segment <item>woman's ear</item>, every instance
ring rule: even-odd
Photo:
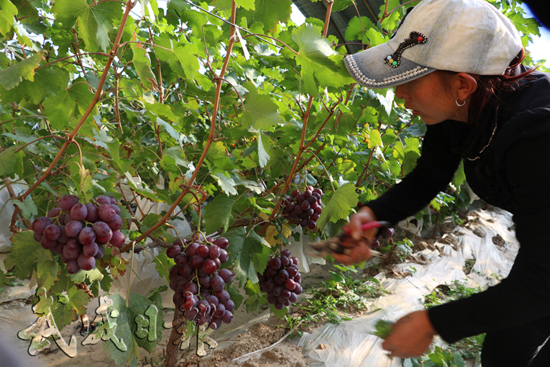
[[[457,96],[458,100],[465,100],[472,94],[477,90],[477,82],[473,75],[466,73],[461,72],[456,74],[456,81],[457,91],[458,95]]]

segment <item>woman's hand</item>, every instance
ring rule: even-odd
[[[357,213],[352,215],[347,226],[350,230],[351,237],[345,239],[342,243],[343,246],[349,249],[348,254],[331,254],[336,260],[345,265],[358,264],[371,258],[370,247],[377,232],[376,228],[363,232],[361,226],[365,223],[376,221],[376,217],[373,211],[367,206],[363,206]]]
[[[387,337],[382,345],[382,348],[392,353],[390,355],[402,358],[407,358],[416,357],[424,354],[432,342],[433,336],[437,334],[429,319],[428,310],[412,312],[400,319],[392,326],[393,332]]]

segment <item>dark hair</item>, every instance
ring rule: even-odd
[[[515,73],[517,68],[525,58],[525,52],[523,48],[519,53],[511,62],[503,75],[493,75],[489,76],[483,75],[473,75],[477,82],[477,90],[471,95],[468,110],[468,123],[473,124],[478,124],[483,110],[489,103],[494,104],[498,104],[498,93],[501,91],[512,91],[519,85],[519,81],[532,73],[536,69],[530,69],[520,73]],[[450,77],[458,72],[443,71],[440,75],[444,86],[450,86]]]

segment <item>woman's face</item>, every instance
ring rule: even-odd
[[[428,125],[434,125],[449,119],[466,122],[467,120],[467,104],[463,107],[458,107],[452,95],[456,93],[448,89],[441,82],[442,79],[438,70],[417,79],[395,87],[396,98],[400,99],[404,99],[405,108],[412,110],[413,115],[419,116]],[[451,88],[453,83],[449,83]]]

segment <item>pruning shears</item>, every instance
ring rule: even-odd
[[[316,252],[309,254],[316,257],[322,257],[332,253],[341,254],[349,254],[352,249],[343,246],[342,242],[351,235],[349,227],[344,227],[342,232],[337,235],[332,237],[328,240],[312,243],[308,246]],[[367,231],[374,228],[378,228],[378,233],[376,237],[380,237],[381,231],[386,228],[391,228],[391,223],[384,221],[375,221],[366,223],[361,226],[362,231]],[[371,254],[376,257],[380,256],[379,252],[371,249]],[[363,237],[366,242],[370,241]]]

